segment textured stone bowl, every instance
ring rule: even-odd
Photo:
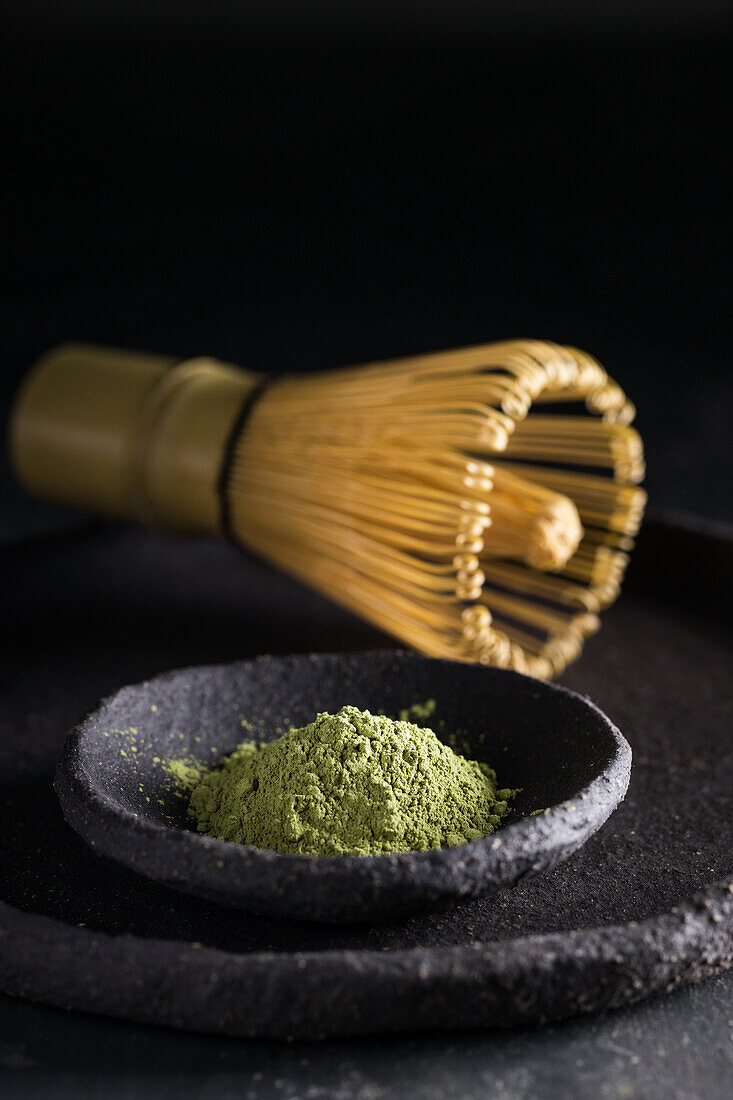
[[[122,690],[106,700],[68,736],[54,782],[67,821],[96,851],[171,887],[265,915],[333,922],[376,921],[444,907],[503,888],[552,867],[572,853],[603,824],[627,792],[632,752],[626,740],[599,709],[578,694],[511,672],[381,651],[362,655],[310,655],[183,669]],[[185,800],[161,761],[185,757],[214,763],[247,738],[272,739],[290,725],[304,725],[320,711],[335,711],[345,703],[390,715],[431,698],[438,704],[429,724],[443,737],[457,736],[459,750],[496,768],[500,786],[523,788],[505,825],[492,835],[457,847],[421,853],[335,858],[285,855],[210,839],[190,830]]]

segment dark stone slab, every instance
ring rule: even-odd
[[[385,645],[383,637],[324,602],[224,547],[176,543],[135,532],[92,531],[4,552],[3,622],[12,641],[3,668],[4,706],[0,721],[0,822],[6,847],[0,871],[2,988],[56,1004],[209,1030],[306,1035],[533,1020],[623,1004],[710,974],[730,963],[733,922],[729,884],[733,877],[733,715],[729,613],[730,542],[652,524],[646,528],[626,592],[565,682],[594,699],[627,735],[635,754],[629,795],[603,828],[559,867],[500,894],[464,903],[455,910],[374,925],[337,926],[259,917],[172,891],[95,854],[65,825],[51,788],[52,772],[66,732],[97,700],[121,683],[205,659],[229,661],[266,650],[350,648]],[[676,571],[706,583],[670,585]],[[67,979],[70,967],[80,978],[71,988]]]
[[[549,1025],[339,1038],[319,1042],[233,1039],[225,1036],[176,1031],[103,1016],[69,1012],[0,995],[0,1086],[5,1100],[78,1100],[79,1096],[103,1097],[107,1100],[178,1100],[182,1096],[208,1096],[213,1088],[222,1100],[273,1100],[277,1098],[335,1100],[471,1100],[488,1095],[493,1100],[619,1100],[729,1100],[733,1066],[733,1044],[730,1037],[733,971],[677,992],[599,1017],[581,1017]]]

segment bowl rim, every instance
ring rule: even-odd
[[[117,837],[121,828],[158,846],[165,845],[173,855],[177,846],[239,862],[239,867],[256,862],[272,871],[280,867],[289,877],[317,869],[319,874],[337,877],[370,874],[374,867],[413,871],[422,865],[432,871],[455,864],[462,854],[468,861],[478,855],[500,864],[508,837],[519,847],[543,849],[568,846],[572,825],[569,821],[579,801],[590,811],[575,848],[604,823],[625,795],[630,777],[631,746],[605,713],[587,697],[558,684],[537,680],[508,669],[468,665],[405,651],[381,649],[354,653],[291,654],[284,656],[262,655],[252,659],[192,666],[167,671],[136,684],[125,685],[104,698],[68,733],[53,780],[66,821],[89,843],[94,831],[94,849],[146,874],[143,864],[124,860],[105,829],[101,837],[89,824],[101,817]],[[483,675],[510,678],[585,709],[608,737],[611,751],[607,764],[584,786],[568,798],[536,813],[499,827],[492,833],[456,846],[427,850],[364,855],[323,856],[305,853],[285,853],[221,840],[184,828],[161,824],[128,809],[94,780],[84,765],[85,740],[92,731],[92,723],[124,693],[154,684],[164,686],[193,672],[199,674],[227,668],[247,669],[265,662],[293,663],[316,659],[329,662],[360,661],[387,656],[402,662],[474,668]]]

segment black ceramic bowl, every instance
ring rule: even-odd
[[[391,652],[359,655],[309,655],[184,669],[120,690],[100,705],[67,739],[54,782],[67,821],[96,851],[169,886],[266,915],[334,922],[374,921],[440,908],[508,886],[554,866],[574,851],[607,820],[628,789],[631,747],[604,714],[589,701],[565,689],[506,671]],[[461,751],[496,768],[500,786],[523,788],[505,825],[494,834],[457,847],[418,853],[339,858],[286,855],[211,839],[192,831],[186,816],[186,802],[159,761],[184,757],[214,763],[250,736],[271,740],[289,725],[305,725],[320,711],[334,711],[347,704],[396,716],[402,709],[431,698],[438,704],[429,724],[446,739],[460,730]]]

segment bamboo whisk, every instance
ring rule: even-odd
[[[556,675],[580,653],[585,638],[598,630],[598,612],[616,598],[645,504],[642,442],[631,425],[635,409],[595,359],[576,349],[539,341],[515,340],[263,383],[262,377],[210,360],[174,361],[75,345],[54,350],[35,367],[19,396],[12,422],[12,452],[17,473],[27,487],[51,499],[175,529],[227,535],[419,650],[431,655],[509,667],[541,677]]]

